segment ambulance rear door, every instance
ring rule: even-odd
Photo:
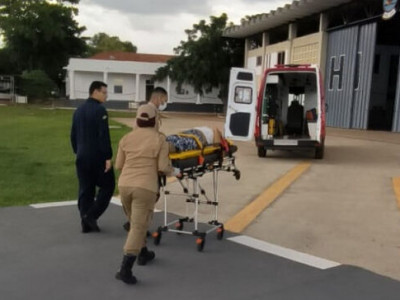
[[[256,78],[254,70],[239,68],[231,68],[230,77],[227,112],[225,124],[225,136],[233,140],[248,141],[253,138],[255,125],[256,114],[257,94],[255,82]]]

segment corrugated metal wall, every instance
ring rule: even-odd
[[[352,113],[352,120],[351,127],[357,129],[367,129],[368,125],[369,106],[370,106],[371,85],[375,52],[377,29],[377,23],[371,23],[359,27],[358,48],[356,60],[355,76]]]
[[[329,35],[328,50],[325,79],[326,89],[326,102],[328,107],[326,117],[328,126],[346,128],[354,128],[367,129],[369,104],[370,100],[370,89],[375,48],[376,36],[376,23],[371,23],[360,26],[355,26],[332,32]]]
[[[397,85],[396,94],[395,105],[394,114],[392,131],[396,132],[400,132],[400,65],[399,63],[399,68]]]
[[[327,60],[326,65],[325,85],[326,93],[326,101],[327,107],[326,116],[327,126],[349,128],[351,124],[352,102],[354,79],[355,59],[357,51],[358,26],[332,32],[329,35]]]

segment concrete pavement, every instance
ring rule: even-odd
[[[313,160],[313,153],[273,151],[267,153],[267,159],[258,158],[254,142],[236,142],[239,148],[236,161],[243,177],[237,182],[228,174],[220,174],[220,201],[219,218],[225,223],[276,181],[301,162],[306,161],[311,163],[311,167],[270,206],[243,231],[244,234],[269,242],[345,264],[356,265],[393,278],[400,280],[400,214],[392,184],[392,178],[400,176],[400,134],[398,133],[327,128],[326,151],[324,160]],[[167,135],[186,128],[205,125],[223,128],[224,119],[215,116],[167,114],[163,121],[163,130]],[[170,201],[169,211],[179,214],[185,214],[185,209],[183,203]],[[203,177],[203,186],[211,186],[211,178]],[[203,212],[207,216],[207,208],[202,208]]]

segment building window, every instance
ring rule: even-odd
[[[278,59],[277,64],[282,65],[286,64],[285,63],[285,52],[283,51],[284,52],[279,52],[278,55]]]
[[[256,61],[256,66],[261,66],[262,64],[262,56],[257,56]]]
[[[188,95],[189,93],[189,91],[187,89],[181,88],[179,90],[177,86],[176,91],[178,95]]]
[[[121,85],[114,85],[114,93],[117,94],[122,94],[123,92],[123,86]]]

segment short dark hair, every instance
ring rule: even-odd
[[[167,96],[168,94],[166,90],[162,87],[157,87],[152,91],[152,95],[157,94],[161,94]]]
[[[99,90],[103,87],[107,87],[107,84],[103,82],[99,81],[93,81],[90,86],[89,89],[89,95],[92,95],[95,90]]]

